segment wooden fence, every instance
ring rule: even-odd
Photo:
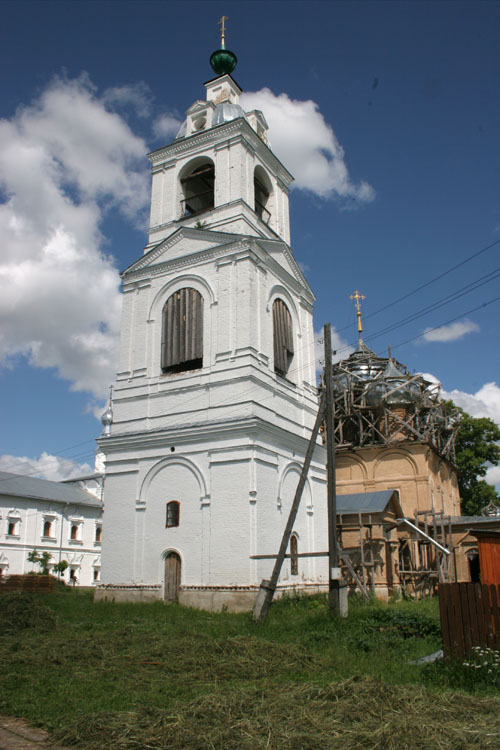
[[[439,588],[439,601],[444,655],[466,656],[474,646],[485,645],[493,649],[500,650],[500,614],[499,610],[500,594],[500,585],[472,583],[440,583]]]
[[[48,575],[10,575],[6,576],[0,576],[0,594],[15,591],[23,591],[31,593],[48,593],[54,591],[58,588],[58,580],[54,576]]]

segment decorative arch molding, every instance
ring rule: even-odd
[[[365,463],[356,456],[347,455],[337,456],[337,469],[340,471],[349,468],[352,464],[360,469],[362,481],[368,480],[368,472]],[[343,481],[355,481],[353,480],[340,480]]]
[[[274,301],[278,298],[282,298],[286,303],[289,308],[293,318],[297,334],[300,335],[300,319],[296,304],[289,291],[282,284],[276,284],[271,287],[269,293],[266,308],[268,312],[271,312]]]
[[[380,467],[389,462],[393,458],[406,461],[411,468],[411,474],[408,474],[409,478],[414,478],[418,473],[418,467],[412,455],[408,452],[402,449],[395,449],[385,454],[376,460],[374,467],[373,474],[374,478],[381,478],[379,474]],[[401,476],[401,474],[397,474],[394,476]]]
[[[149,310],[148,321],[150,323],[156,319],[158,312],[162,310],[164,304],[171,295],[176,291],[183,288],[189,287],[193,288],[197,291],[205,298],[207,298],[211,306],[217,303],[216,297],[212,286],[201,276],[194,274],[184,274],[177,276],[173,279],[167,282],[156,294]]]
[[[178,179],[181,180],[183,179],[195,170],[205,164],[212,165],[215,171],[216,165],[213,159],[209,156],[204,154],[199,156],[194,157],[186,162],[179,171],[178,175]]]
[[[142,483],[137,504],[146,507],[149,488],[153,480],[161,470],[174,466],[182,466],[192,473],[198,483],[200,494],[200,505],[208,505],[210,501],[210,496],[207,489],[207,485],[203,474],[197,465],[189,459],[178,456],[171,456],[160,460],[149,469]]]
[[[302,469],[302,465],[298,462],[294,461],[287,464],[281,473],[278,482],[278,501],[277,499],[278,508],[282,508],[282,494],[285,481],[289,474],[296,473],[300,476]],[[313,497],[309,479],[307,476],[305,483],[304,490],[307,486],[309,498],[309,501],[306,506],[310,510],[313,505]]]
[[[74,552],[76,553],[68,553],[66,554],[67,560],[70,565],[74,567],[81,567],[81,566],[83,562],[84,556],[85,555]]]
[[[184,558],[181,552],[178,548],[174,547],[168,547],[161,553],[160,558],[161,562],[163,563],[170,554],[174,554],[178,555],[180,559],[182,564],[184,563]]]
[[[9,567],[9,561],[5,554],[2,552],[0,552],[0,567],[3,571],[4,570]]]

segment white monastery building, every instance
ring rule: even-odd
[[[72,481],[56,482],[29,476],[24,476],[0,471],[0,576],[40,572],[40,567],[28,561],[28,554],[36,549],[39,553],[48,552],[50,556],[49,569],[63,560],[68,566],[60,576],[66,583],[81,586],[93,586],[99,581],[101,562],[102,500],[102,474],[97,473],[91,476]]]
[[[205,84],[206,100],[198,100],[187,110],[186,119],[174,141],[149,155],[153,171],[149,240],[143,255],[123,272],[123,307],[120,360],[112,405],[104,417],[106,428],[98,443],[107,460],[104,493],[105,518],[101,581],[95,597],[129,601],[162,598],[205,608],[251,609],[262,577],[268,578],[274,561],[251,559],[258,554],[277,554],[318,408],[314,355],[313,312],[314,295],[293,256],[290,244],[288,191],[293,178],[268,146],[266,119],[261,111],[244,112],[239,103],[240,88],[231,76],[237,58],[223,47],[210,57],[217,77]],[[318,442],[291,540],[292,553],[327,549],[325,453]],[[328,586],[326,558],[295,558],[285,562],[278,588]]]

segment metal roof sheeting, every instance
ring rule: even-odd
[[[41,499],[53,502],[83,505],[97,507],[102,507],[102,503],[93,495],[79,486],[47,480],[35,477],[19,475],[0,471],[0,495],[26,498]]]
[[[397,505],[399,506],[398,490],[385,490],[379,491],[341,495],[337,495],[336,501],[337,513],[368,513],[383,512],[386,508],[393,495],[396,493]]]

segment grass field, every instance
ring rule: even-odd
[[[293,750],[420,749],[500,748],[500,720],[499,673],[452,664],[410,665],[410,661],[437,650],[441,646],[437,600],[390,604],[351,602],[347,620],[330,620],[323,597],[285,599],[273,605],[267,624],[257,627],[249,615],[203,612],[160,603],[131,605],[93,602],[91,592],[65,591],[45,596],[5,595],[0,599],[0,713],[19,716],[48,729],[57,742],[90,750],[108,748],[123,750],[154,748],[166,750],[289,748]]]

